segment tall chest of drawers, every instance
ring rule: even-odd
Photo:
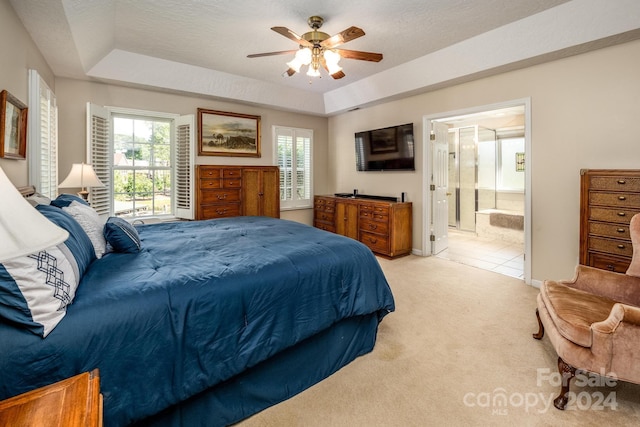
[[[581,174],[581,190],[580,205],[581,209],[580,232],[580,264],[622,273],[626,272],[632,258],[633,250],[629,230],[629,223],[632,216],[640,212],[640,170],[620,170],[582,169]]]
[[[279,198],[279,168],[274,166],[231,166],[197,165],[196,170],[197,181],[196,188],[196,219],[200,220],[247,215],[269,216],[279,218],[280,211]]]

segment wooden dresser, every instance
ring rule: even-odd
[[[373,252],[390,258],[410,254],[412,247],[412,204],[408,202],[402,203],[362,198],[346,198],[331,196],[314,196],[314,226],[321,229],[343,235],[360,241],[368,246]]]
[[[102,397],[99,390],[99,380],[98,369],[91,372],[86,372],[51,385],[40,388],[11,398],[0,402],[0,426],[39,426],[62,427],[95,427],[102,426]]]
[[[280,214],[279,181],[279,168],[275,166],[227,166],[197,165],[196,170],[197,181],[196,186],[196,219],[200,220],[244,215],[257,216],[267,216],[279,218]]]
[[[640,170],[615,170],[585,169],[581,171],[580,224],[580,263],[586,265],[617,272],[625,273],[631,261],[633,250],[629,232],[629,223],[633,215],[640,212]]]

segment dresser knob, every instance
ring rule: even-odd
[[[626,200],[626,197],[624,196],[619,196],[618,199],[622,201]]]
[[[624,212],[618,212],[618,216],[622,217],[626,216],[626,213]]]
[[[623,244],[619,244],[616,246],[620,249],[625,249],[625,245]]]
[[[618,180],[617,183],[622,185],[626,184],[626,181],[624,180]]]
[[[617,231],[619,233],[625,233],[625,229],[623,228],[618,228]]]

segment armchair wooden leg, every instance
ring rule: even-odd
[[[539,331],[537,333],[533,334],[532,333],[533,337],[534,338],[538,340],[542,339],[544,335],[544,327],[541,321],[539,314],[539,310],[537,308],[536,311],[536,316],[538,323],[539,327]]]
[[[568,395],[570,383],[571,379],[575,376],[576,368],[566,363],[562,358],[558,357],[558,369],[562,379],[561,390],[559,395],[554,401],[554,406],[560,410],[564,410],[568,401]]]

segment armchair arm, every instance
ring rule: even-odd
[[[562,284],[594,294],[612,299],[616,301],[635,306],[640,306],[640,277],[637,277],[595,268],[583,265],[578,265],[575,271],[575,275],[573,279],[569,281],[561,281]]]
[[[608,318],[603,321],[594,323],[590,326],[594,331],[600,334],[612,334],[617,330],[621,323],[625,323],[632,327],[638,327],[638,333],[640,333],[640,307],[631,306],[626,304],[616,303],[613,307]]]

